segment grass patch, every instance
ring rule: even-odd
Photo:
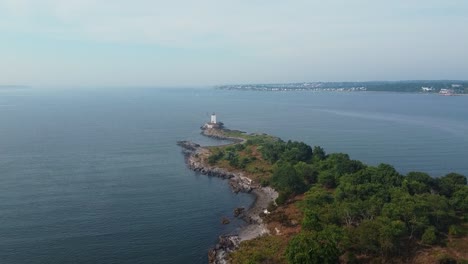
[[[235,264],[266,263],[270,263],[287,264],[286,260],[284,256],[284,252],[287,245],[287,241],[283,237],[277,236],[264,236],[251,240],[242,242],[239,249],[229,255],[230,263]]]

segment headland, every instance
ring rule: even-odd
[[[264,134],[251,134],[218,126],[204,125],[202,129],[202,135],[230,141],[234,143],[220,146],[204,146],[188,141],[180,141],[189,168],[202,174],[227,179],[234,192],[253,193],[256,198],[250,209],[235,208],[234,215],[245,220],[246,226],[236,234],[220,236],[219,242],[208,254],[209,263],[422,263],[463,263],[468,260],[468,195],[467,176],[452,172],[434,179],[424,172],[410,172],[405,175],[399,173],[389,164],[371,166],[350,158],[346,153],[327,153],[319,146],[312,147],[302,142],[286,141]]]
[[[210,249],[208,255],[209,263],[227,263],[227,259],[228,253],[232,252],[239,247],[240,242],[253,239],[269,233],[269,230],[263,222],[261,215],[265,213],[267,209],[277,198],[278,194],[273,188],[259,185],[261,184],[248,177],[245,172],[231,169],[222,166],[210,165],[209,158],[214,147],[204,146],[188,141],[178,141],[178,145],[182,147],[186,162],[190,169],[201,174],[228,180],[233,192],[237,193],[239,192],[250,193],[254,195],[255,199],[251,207],[244,210],[244,208],[238,208],[234,209],[236,217],[239,217],[245,221],[246,225],[236,234],[223,235],[219,237],[219,241],[214,248]],[[208,137],[223,140],[229,140],[233,143],[222,146],[218,146],[215,148],[233,146],[239,144],[245,144],[247,140],[243,131],[231,130],[221,127],[209,127],[204,126],[201,133]]]

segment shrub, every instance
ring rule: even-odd
[[[448,230],[448,234],[452,236],[460,236],[464,235],[463,232],[463,230],[458,226],[454,225],[450,225]]]
[[[424,244],[432,245],[435,244],[437,238],[436,234],[436,230],[435,227],[431,226],[427,228],[423,234],[421,240]]]

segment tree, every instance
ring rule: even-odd
[[[392,220],[386,217],[379,217],[375,219],[363,221],[359,226],[354,229],[351,229],[349,236],[351,243],[354,247],[354,251],[358,253],[362,253],[374,255],[381,255],[388,256],[399,252],[404,247],[400,243],[401,239],[406,233],[406,231],[404,223],[398,220]]]
[[[312,165],[301,161],[294,165],[294,168],[299,176],[303,178],[306,183],[311,184],[312,184],[318,181],[317,180],[318,173],[316,169],[313,165]]]
[[[404,178],[403,183],[404,187],[408,190],[409,193],[413,195],[415,194],[430,193],[433,188],[435,184],[435,180],[426,173],[418,172],[411,172],[407,174],[408,175]]]
[[[467,180],[466,176],[460,174],[454,173],[450,173],[445,176],[438,179],[438,184],[440,189],[440,193],[450,198],[453,194],[455,192],[467,185]]]
[[[305,195],[304,199],[302,203],[305,207],[310,208],[318,208],[322,207],[327,204],[330,204],[334,202],[334,198],[332,194],[324,189],[320,187],[316,186],[314,186],[308,190],[305,194]]]
[[[293,193],[298,194],[302,193],[306,190],[306,186],[303,180],[297,173],[293,166],[291,164],[284,162],[278,162],[275,166],[273,174],[271,178],[271,182],[274,187],[281,192],[288,193]]]
[[[371,181],[375,183],[379,183],[383,184],[387,186],[401,186],[401,185],[403,178],[395,169],[393,166],[386,164],[381,164],[376,168],[375,173],[372,177]]]
[[[275,142],[269,142],[265,143],[260,146],[259,151],[261,152],[263,159],[268,161],[273,164],[278,160],[279,160],[281,154],[284,150],[286,144],[282,141],[277,141]]]
[[[320,218],[320,215],[317,211],[313,210],[307,209],[304,211],[304,215],[301,226],[305,230],[318,231],[322,229],[322,222]]]
[[[322,184],[324,187],[329,188],[335,188],[336,186],[336,179],[335,175],[332,171],[328,170],[324,171],[321,171],[318,176],[318,183]]]
[[[289,263],[294,264],[333,264],[338,263],[339,257],[341,254],[341,250],[339,247],[339,243],[342,239],[344,234],[342,229],[336,226],[328,226],[319,232],[302,232],[297,235],[290,241],[286,250],[286,256]]]
[[[424,244],[432,245],[435,244],[437,238],[436,235],[436,231],[435,227],[431,226],[427,228],[423,234],[421,240]]]
[[[319,146],[314,146],[313,151],[313,160],[316,161],[324,160],[326,158],[326,154],[323,148]]]
[[[454,192],[451,198],[450,199],[450,203],[456,211],[467,219],[468,219],[468,186],[463,186],[463,187],[458,190],[459,191]]]
[[[409,235],[409,239],[418,238],[422,235],[423,230],[429,226],[429,219],[427,213],[428,209],[425,203],[417,196],[412,196],[403,189],[401,188],[394,188],[391,192],[391,201],[383,206],[382,215],[390,219],[395,220],[401,220],[406,226]]]
[[[224,152],[223,151],[219,151],[216,153],[211,154],[208,158],[208,162],[210,165],[214,165],[215,164],[224,156]]]
[[[312,148],[303,142],[289,141],[286,144],[286,148],[284,152],[282,153],[281,158],[282,160],[287,161],[292,163],[296,163],[300,161],[306,162],[311,160],[312,156]]]

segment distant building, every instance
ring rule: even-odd
[[[452,84],[451,87],[454,88],[460,88],[463,86],[460,84]]]
[[[423,92],[427,92],[434,91],[434,88],[432,87],[421,87],[421,89]]]
[[[439,93],[441,95],[448,96],[455,95],[454,90],[452,89],[441,89]]]

